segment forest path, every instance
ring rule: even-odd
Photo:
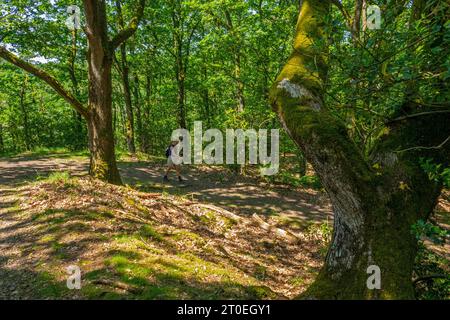
[[[240,214],[253,214],[268,215],[280,217],[280,223],[300,228],[332,219],[331,206],[325,193],[311,189],[295,189],[279,186],[275,187],[260,181],[256,177],[238,175],[219,167],[195,166],[184,166],[183,175],[188,181],[180,183],[176,180],[173,171],[168,177],[172,180],[167,183],[163,183],[162,178],[165,167],[161,162],[137,161],[120,161],[118,165],[124,182],[142,191],[157,192],[166,192],[195,199],[207,203],[213,204]],[[74,176],[82,176],[87,174],[88,162],[87,157],[59,154],[31,158],[25,157],[17,157],[5,159],[0,159],[0,185],[13,186],[29,181],[35,180],[40,176],[44,177],[54,171],[68,171]]]

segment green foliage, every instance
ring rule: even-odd
[[[416,298],[420,300],[448,300],[450,297],[450,275],[448,271],[448,260],[439,256],[426,248],[423,244],[419,244],[419,248],[414,271],[416,275],[416,278],[414,282],[416,295]]]
[[[49,182],[54,183],[59,183],[68,184],[70,181],[70,173],[66,171],[55,171],[57,172],[53,172],[45,179]]]
[[[450,167],[443,167],[442,164],[435,164],[432,159],[423,159],[422,157],[420,164],[422,168],[428,175],[429,179],[433,181],[442,183],[445,187],[449,188],[450,186]]]
[[[164,239],[164,238],[161,234],[156,231],[149,225],[143,225],[140,230],[140,235],[144,237],[145,238],[151,238],[152,240],[159,241],[163,241]]]
[[[436,244],[441,244],[445,242],[445,239],[450,233],[446,230],[432,223],[423,221],[424,220],[420,220],[411,227],[411,232],[415,235],[418,240],[425,236],[431,240]]]
[[[418,248],[414,270],[416,276],[415,283],[416,298],[423,300],[450,299],[450,275],[448,271],[448,260],[431,250],[425,245],[424,240],[428,239],[436,245],[443,246],[450,233],[449,231],[435,224],[421,220],[412,226],[411,231],[419,241]]]
[[[127,57],[130,68],[130,83],[133,103],[136,134],[136,143],[141,151],[155,155],[163,155],[173,129],[179,126],[177,96],[179,88],[174,74],[177,70],[173,39],[177,36],[182,40],[180,58],[186,68],[184,77],[186,96],[185,106],[188,128],[192,128],[193,120],[203,120],[205,128],[266,128],[280,128],[273,114],[269,113],[266,100],[268,88],[290,50],[289,44],[298,11],[298,4],[291,2],[262,1],[258,3],[240,0],[230,1],[215,1],[194,0],[190,1],[148,1],[144,21],[135,36],[127,41]],[[63,100],[38,79],[31,77],[0,59],[0,141],[0,153],[20,152],[38,147],[65,147],[75,151],[87,147],[86,126]],[[72,35],[64,23],[67,17],[66,7],[74,3],[60,0],[56,5],[31,3],[15,0],[1,5],[0,12],[15,12],[14,19],[10,15],[0,21],[0,36],[1,44],[13,45],[17,53],[24,58],[38,57],[38,66],[53,74],[70,92],[76,92],[80,101],[87,103],[87,65],[85,59],[87,49],[85,33],[79,31],[76,42],[77,48],[74,68],[77,82],[73,83],[67,67],[72,45]],[[113,68],[113,101],[116,144],[119,150],[126,150],[124,104],[121,74]],[[236,91],[238,80],[242,82],[245,106],[243,114],[236,112]],[[130,18],[134,8],[134,1],[121,1],[125,20]],[[117,21],[117,11],[114,5],[107,5],[108,15],[111,21]],[[236,79],[236,54],[240,55],[240,77]],[[287,143],[292,149],[292,142],[284,135],[281,148]],[[180,20],[180,26],[175,26],[172,19],[175,14]],[[233,27],[226,26],[230,21]]]
[[[312,188],[317,190],[323,188],[319,179],[316,175],[307,175],[299,177],[297,173],[290,169],[286,170],[281,170],[277,175],[265,177],[265,179],[272,183],[283,184],[298,188],[299,187]]]
[[[328,221],[320,224],[312,224],[309,226],[307,230],[307,234],[322,241],[324,245],[323,248],[326,249],[328,245],[331,240],[332,232],[332,226]]]

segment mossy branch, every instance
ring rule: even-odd
[[[115,36],[113,38],[110,42],[110,46],[112,50],[114,50],[135,33],[142,18],[143,17],[146,0],[140,0],[138,6],[137,11],[135,15],[130,21],[128,25],[125,29],[123,29]]]

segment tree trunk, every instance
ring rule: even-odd
[[[234,74],[236,81],[236,92],[237,106],[237,110],[239,113],[243,112],[245,107],[244,92],[244,85],[241,78],[241,59],[240,52],[239,48],[236,48],[235,59],[235,74]]]
[[[178,123],[180,128],[186,128],[185,94],[185,66],[183,56],[183,38],[182,21],[180,21],[180,4],[178,0],[174,6],[172,14],[173,26],[174,29],[173,34],[173,43],[175,55],[175,75],[177,83],[177,94],[178,116]]]
[[[128,150],[134,156],[136,152],[135,141],[134,118],[131,96],[131,92],[129,76],[129,65],[127,60],[126,43],[124,41],[120,47],[121,61],[120,71],[122,80],[124,95],[126,115],[126,138]],[[118,13],[119,27],[123,29],[124,28],[124,24],[120,2],[121,1],[116,1],[116,6]]]
[[[20,107],[22,114],[23,118],[24,136],[26,150],[29,151],[31,150],[31,140],[29,131],[29,127],[28,112],[26,108],[26,92],[28,80],[28,75],[25,75],[24,82],[19,94],[20,98]]]
[[[211,121],[210,106],[209,93],[208,88],[204,88],[202,91],[203,101],[204,108],[204,112],[207,123],[207,127],[210,128],[211,126]]]
[[[126,60],[126,43],[122,44],[120,49],[121,53],[121,74],[124,94],[126,117],[126,138],[128,150],[134,156],[136,152],[135,141],[134,118],[131,96],[131,91],[129,79],[129,68],[128,64]]]
[[[3,132],[3,126],[0,122],[0,153],[3,153],[4,151],[4,147]]]
[[[107,29],[105,4],[103,1],[85,0],[85,6],[88,42],[88,54],[89,96],[89,100],[87,120],[88,124],[89,146],[91,152],[90,165],[90,174],[95,177],[116,184],[121,184],[121,179],[117,167],[115,156],[114,136],[112,126],[112,81],[111,77],[112,57],[113,51],[111,50],[107,35]]]
[[[235,38],[236,43],[232,47],[234,62],[234,77],[236,85],[236,104],[237,104],[236,108],[238,113],[243,112],[245,107],[244,92],[244,85],[241,78],[241,54],[239,46],[239,36],[235,32],[233,22],[229,10],[224,10],[225,14],[226,22],[226,26],[228,30]]]
[[[149,127],[151,119],[152,91],[152,80],[150,74],[147,73],[146,77],[145,92],[145,102],[142,104],[143,108],[142,117],[143,119],[141,140],[143,152],[150,153],[151,149],[149,138],[150,131]]]
[[[90,167],[89,171],[91,176],[117,184],[121,184],[120,176],[117,167],[115,157],[115,152],[114,137],[112,125],[111,79],[111,61],[105,56],[100,68],[94,61],[90,60],[89,73],[90,86],[89,89],[89,111],[87,120],[88,126],[90,156]]]
[[[416,250],[416,240],[411,233],[411,226],[420,219],[427,219],[437,201],[441,188],[439,184],[430,180],[420,167],[419,157],[430,157],[439,163],[447,163],[450,155],[447,146],[435,148],[450,135],[450,128],[439,115],[412,118],[407,121],[392,121],[387,132],[374,148],[370,158],[366,159],[347,135],[346,127],[328,111],[323,101],[323,84],[327,74],[327,44],[321,39],[327,39],[327,24],[330,6],[328,1],[317,1],[305,0],[298,19],[293,52],[272,88],[270,94],[272,107],[278,114],[287,131],[300,148],[317,173],[333,204],[334,218],[333,236],[323,267],[315,281],[300,298],[337,299],[413,299],[414,295],[411,279]],[[379,289],[368,286],[370,266],[378,266],[381,273],[381,285]],[[418,106],[406,105],[410,112],[417,110]],[[374,163],[379,164],[379,171],[373,168]]]
[[[72,37],[71,52],[68,65],[69,74],[72,84],[72,92],[73,96],[79,99],[79,87],[75,69],[75,64],[77,53],[77,30],[75,29],[71,32]],[[83,118],[80,112],[74,109],[73,112],[74,130],[74,134],[73,136],[75,140],[73,144],[76,149],[81,149],[85,147],[85,133],[83,129]]]
[[[142,119],[142,115],[140,93],[140,84],[139,77],[137,73],[135,73],[134,76],[134,89],[133,91],[136,110],[136,115],[137,133],[139,144],[139,149],[141,152],[145,152],[145,143],[146,145],[145,139],[143,133]]]

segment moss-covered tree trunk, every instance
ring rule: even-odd
[[[88,126],[90,157],[90,175],[97,178],[116,184],[122,184],[115,159],[115,152],[114,137],[112,125],[111,76],[111,62],[108,57],[104,57],[101,62],[101,66],[97,65],[95,61],[90,61],[89,70],[89,79],[90,83],[89,92],[89,102],[87,122]]]
[[[286,130],[302,150],[320,178],[333,204],[334,216],[334,227],[332,240],[323,267],[315,281],[301,297],[324,299],[405,299],[414,298],[411,276],[416,250],[416,241],[411,232],[411,226],[420,219],[426,219],[436,203],[441,187],[438,183],[430,180],[420,167],[419,157],[432,157],[437,163],[446,163],[449,158],[449,150],[446,144],[438,147],[450,134],[448,119],[430,112],[429,116],[415,117],[391,122],[369,158],[365,158],[348,136],[345,126],[330,113],[324,102],[324,82],[327,76],[327,36],[330,2],[304,0],[298,19],[293,52],[271,89],[270,97],[273,108],[278,114]],[[381,273],[381,289],[368,286],[367,281],[373,272],[370,266],[377,266]],[[418,110],[420,106],[406,104],[405,108],[410,113]]]
[[[95,177],[104,180],[117,184],[121,183],[120,177],[117,167],[115,157],[114,136],[112,126],[112,83],[111,74],[113,49],[108,39],[107,30],[106,10],[104,1],[85,0],[86,24],[86,32],[88,39],[88,59],[89,93],[88,112],[87,116],[90,154],[90,174]]]

